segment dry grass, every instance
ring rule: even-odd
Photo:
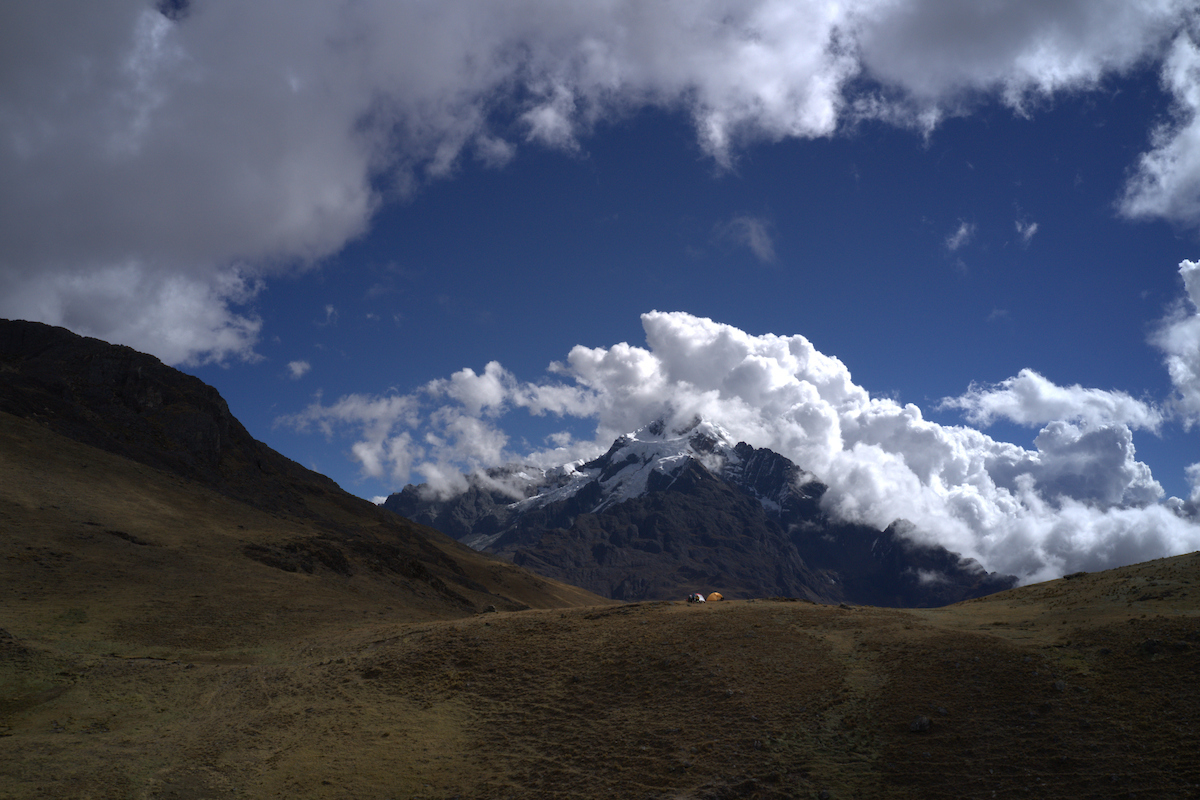
[[[9,427],[0,459],[0,701],[0,798],[609,798],[858,798],[1200,797],[1200,553],[1031,587],[942,609],[905,611],[765,599],[689,606],[681,602],[537,609],[449,618],[433,598],[384,576],[284,573],[239,555],[242,543],[296,535],[298,522],[269,517],[151,470],[64,446],[50,453],[37,430]],[[502,564],[471,563],[472,578],[520,584]],[[587,598],[551,585],[562,604]],[[918,716],[930,720],[928,731],[909,730]]]

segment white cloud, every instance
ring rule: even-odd
[[[1043,428],[1034,442],[1040,458],[1036,468],[1027,472],[1036,478],[1041,494],[1056,500],[1065,499],[1108,507],[1145,507],[1163,496],[1162,488],[1153,478],[1148,466],[1136,460],[1131,431],[1127,426],[1110,424],[1098,427],[1077,426],[1063,421],[1053,421]]]
[[[990,389],[975,389],[950,403],[981,422],[1003,417],[1042,427],[1032,450],[998,441],[975,429],[928,422],[917,406],[869,396],[839,360],[817,351],[804,336],[751,335],[736,328],[682,313],[651,312],[643,315],[646,348],[622,343],[606,348],[573,347],[565,363],[550,365],[559,382],[525,383],[493,361],[481,375],[466,369],[404,398],[345,398],[328,407],[318,402],[286,422],[347,429],[357,438],[354,453],[367,475],[390,475],[399,485],[417,476],[445,493],[463,487],[461,472],[518,460],[548,466],[598,454],[617,436],[662,415],[688,419],[698,414],[719,422],[741,440],[782,453],[830,485],[824,501],[831,513],[882,528],[901,516],[914,522],[922,535],[979,560],[990,569],[1016,573],[1030,581],[1200,548],[1200,528],[1158,501],[1163,492],[1146,465],[1136,460],[1131,428],[1156,429],[1161,412],[1122,393],[1057,386],[1029,370]],[[595,438],[587,443],[556,436],[553,450],[514,453],[502,428],[505,414],[518,410],[587,419],[595,423]]]
[[[1020,110],[1052,92],[1093,88],[1106,73],[1128,69],[1161,49],[1195,7],[1185,0],[1142,2],[1122,0],[1079,0],[1049,3],[960,3],[953,0],[927,0],[923,2],[872,3],[855,6],[861,19],[856,38],[864,67],[877,79],[901,88],[923,107],[939,104],[952,112],[955,100],[965,101],[980,91],[997,91],[1007,103]]]
[[[1152,149],[1140,157],[1136,172],[1129,182],[1121,204],[1122,213],[1135,218],[1164,218],[1185,227],[1200,228],[1200,47],[1186,34],[1179,34],[1162,68],[1162,82],[1174,99],[1174,119],[1157,127],[1152,134]]]
[[[198,364],[229,359],[256,360],[253,348],[262,325],[256,314],[234,310],[252,301],[263,284],[246,279],[234,269],[204,277],[156,270],[137,261],[17,276],[0,270],[0,317],[35,320],[66,327],[78,333],[128,345],[173,364]]]
[[[524,113],[520,119],[528,129],[527,140],[532,141],[539,141],[547,145],[571,151],[578,149],[573,119],[576,111],[576,104],[574,93],[565,86],[558,85],[547,92],[549,96],[542,102]]]
[[[1022,114],[1055,92],[1095,89],[1105,77],[1165,58],[1162,80],[1177,100],[1177,119],[1157,130],[1153,148],[1141,160],[1121,207],[1131,216],[1161,216],[1190,226],[1197,221],[1200,153],[1195,46],[1180,30],[1195,16],[1193,0],[1068,0],[1052,3],[962,3],[949,0],[699,0],[663,3],[448,0],[420,3],[265,0],[251,4],[194,3],[173,22],[142,0],[84,4],[45,0],[0,5],[0,283],[0,315],[37,317],[149,350],[173,363],[252,356],[260,325],[223,287],[234,270],[248,282],[319,262],[368,229],[383,186],[401,194],[456,171],[464,153],[496,167],[516,157],[519,134],[537,144],[575,149],[596,125],[650,104],[690,114],[702,149],[716,162],[730,166],[747,141],[829,136],[864,115],[928,130],[947,115],[967,113],[973,99],[997,95]],[[92,281],[141,299],[109,318],[75,321],[73,286]],[[189,307],[166,339],[153,334],[181,302]],[[771,250],[750,236],[759,258]]]
[[[1175,390],[1174,404],[1188,428],[1200,420],[1200,262],[1185,260],[1178,265],[1185,287],[1185,298],[1178,303],[1151,338],[1152,342],[1163,351],[1168,372]]]
[[[308,431],[314,427],[331,440],[340,428],[348,426],[354,429],[359,440],[351,446],[351,456],[359,462],[365,475],[379,479],[388,479],[401,483],[408,481],[413,459],[423,457],[424,449],[413,444],[412,435],[406,431],[397,431],[399,427],[416,427],[420,421],[420,398],[410,396],[370,397],[356,394],[344,396],[330,406],[321,405],[320,397],[303,412],[279,418],[276,423],[290,426],[299,431]]]
[[[945,243],[946,248],[951,252],[956,251],[969,242],[975,233],[976,226],[972,223],[960,222],[959,227],[946,238]]]
[[[1023,369],[1018,375],[991,386],[974,384],[960,397],[943,399],[941,407],[963,410],[968,420],[974,425],[989,426],[998,419],[1007,419],[1022,425],[1041,425],[1058,420],[1084,423],[1089,426],[1116,424],[1157,431],[1163,422],[1163,412],[1150,403],[1137,400],[1123,392],[1084,388],[1077,384],[1069,387],[1058,386],[1031,369]]]
[[[441,393],[462,404],[470,415],[479,416],[486,409],[492,417],[501,411],[516,381],[498,362],[493,361],[487,364],[483,375],[477,375],[471,368],[466,368],[452,375],[449,381],[436,381],[428,387],[431,392]]]
[[[308,373],[311,369],[311,363],[301,360],[288,362],[287,366],[291,379],[299,379]]]
[[[1185,475],[1190,486],[1189,501],[1194,504],[1200,504],[1200,463],[1194,463],[1185,467]]]

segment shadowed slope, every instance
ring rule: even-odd
[[[68,330],[32,322],[0,320],[0,411],[36,421],[47,428],[75,440],[187,478],[264,509],[302,512],[304,494],[341,492],[331,479],[304,468],[252,438],[232,414],[217,391],[198,379],[162,364],[157,358],[125,347],[73,334]]]

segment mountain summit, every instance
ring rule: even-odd
[[[617,439],[601,457],[545,470],[517,464],[470,475],[466,491],[449,498],[439,498],[426,486],[409,486],[388,498],[383,507],[444,532],[477,549],[495,553],[538,572],[620,600],[673,599],[697,590],[719,589],[727,597],[788,595],[820,601],[908,607],[941,605],[1013,587],[1017,579],[986,572],[977,562],[919,541],[912,524],[900,519],[884,530],[833,519],[822,511],[820,501],[827,487],[784,456],[734,440],[719,424],[699,418],[675,427],[660,419]]]

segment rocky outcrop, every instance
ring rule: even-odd
[[[220,393],[200,380],[165,365],[153,356],[36,322],[0,321],[0,411],[39,421],[57,433],[113,453],[202,482],[234,497],[268,509],[300,511],[303,493],[298,485],[321,491],[340,492],[335,482],[294,462],[254,439],[231,413]]]

